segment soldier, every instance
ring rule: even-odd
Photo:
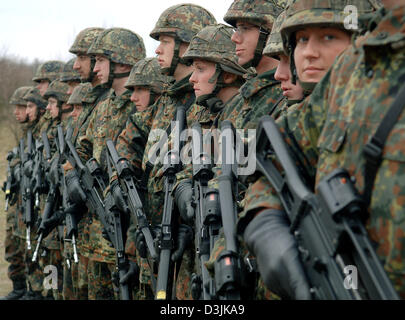
[[[144,127],[144,131],[148,137],[143,158],[142,168],[144,172],[144,178],[147,182],[147,199],[145,199],[145,209],[152,225],[157,226],[161,221],[164,199],[162,169],[162,162],[157,161],[154,163],[150,162],[149,153],[153,153],[153,147],[162,137],[158,134],[149,134],[149,132],[157,132],[169,130],[171,121],[176,119],[176,107],[182,105],[189,109],[194,102],[195,96],[189,80],[192,70],[191,66],[181,58],[185,51],[192,37],[205,26],[216,23],[215,19],[212,14],[200,6],[192,4],[180,4],[167,8],[160,16],[149,36],[161,42],[155,51],[158,56],[158,61],[164,73],[169,76],[173,76],[174,80],[169,88],[165,90],[155,103],[149,110],[144,112],[138,123],[138,127]],[[150,281],[148,274],[151,270],[141,268],[140,286],[145,288],[145,299],[151,299],[153,294],[149,287]],[[125,248],[129,255],[135,256],[136,244],[129,242]],[[128,232],[128,239],[134,239],[134,235],[130,234],[136,230],[131,228]]]
[[[40,94],[39,90],[35,87],[31,87],[23,98],[27,103],[27,110],[28,122],[29,120],[27,131],[31,130],[34,139],[38,139],[40,135],[40,130],[39,126],[41,118],[45,112],[46,105],[46,101]],[[38,263],[31,262],[32,256],[32,251],[25,246],[25,252],[26,276],[28,283],[28,290],[19,300],[43,300],[42,292],[43,286],[42,287],[43,278],[43,274]],[[26,239],[26,227],[23,221],[23,212],[19,208],[17,218],[15,232],[16,236],[22,239]],[[30,238],[32,245],[35,246],[36,239],[35,226],[31,230]]]
[[[211,146],[211,137],[218,138],[215,134],[218,128],[218,121],[222,111],[226,109],[228,105],[232,105],[239,96],[239,88],[244,82],[243,76],[247,71],[238,64],[238,58],[235,53],[235,44],[231,39],[233,32],[231,27],[220,24],[206,27],[194,36],[183,58],[187,60],[192,60],[194,69],[190,79],[195,91],[196,103],[192,108],[187,119],[187,124],[190,129],[194,121],[198,121],[203,129],[208,133],[204,138],[203,145],[210,146],[209,150],[203,149],[210,156],[217,146],[217,141]],[[188,202],[192,203],[191,195],[192,177],[192,165],[184,165],[184,170],[176,174],[178,184],[175,194],[175,200],[178,206],[183,223],[194,225],[193,213],[184,205]],[[203,298],[200,294],[202,288],[198,285],[202,279],[192,276],[191,281],[192,294],[194,299]],[[180,287],[183,283],[179,281],[177,291],[186,290],[187,287]],[[182,272],[191,274],[192,269],[186,270]],[[213,155],[213,164],[217,160]],[[193,207],[199,206],[196,203]]]
[[[300,145],[300,154],[294,150],[294,154],[299,157],[306,156],[308,161],[303,165],[316,185],[329,173],[337,168],[345,168],[355,179],[355,186],[367,203],[369,216],[366,223],[366,227],[371,240],[377,243],[376,253],[384,261],[383,265],[400,296],[404,299],[404,248],[400,243],[405,226],[402,221],[397,220],[400,208],[403,173],[401,134],[404,119],[403,114],[397,120],[386,141],[382,141],[381,158],[374,179],[368,181],[367,155],[365,146],[382,122],[383,117],[392,104],[402,86],[404,77],[403,44],[399,39],[403,38],[402,22],[404,18],[405,2],[382,1],[385,7],[377,11],[369,26],[368,33],[363,37],[359,37],[354,44],[341,54],[307,99],[284,117],[277,121],[279,128]],[[302,271],[302,267],[296,241],[289,231],[289,224],[279,200],[272,186],[264,179],[260,179],[251,189],[244,213],[238,224],[238,231],[257,258],[260,272],[267,286],[284,297],[303,299],[310,298],[309,285]],[[320,12],[326,8],[313,8],[306,11],[311,20],[316,16],[321,18]],[[343,1],[332,3],[336,13],[342,11],[344,5]],[[343,24],[343,17],[333,13],[334,23]],[[367,3],[355,3],[358,8],[367,8]],[[277,243],[279,250],[272,247],[273,243]],[[283,261],[282,272],[279,262]],[[296,10],[293,4],[290,11]],[[274,264],[266,263],[274,260]],[[383,71],[384,77],[380,76]]]
[[[15,153],[13,157],[9,162],[12,179],[12,187],[10,190],[13,197],[9,200],[10,204],[7,212],[6,221],[5,254],[5,260],[9,262],[10,264],[8,268],[8,276],[13,285],[13,290],[6,295],[0,298],[0,300],[17,300],[25,294],[26,290],[26,281],[24,257],[25,243],[18,237],[14,234],[15,222],[17,220],[18,200],[19,189],[18,182],[19,160]],[[26,111],[26,102],[22,97],[32,88],[28,86],[17,88],[10,99],[9,104],[15,106],[14,113],[15,119],[22,127],[22,132],[23,136],[26,136],[27,126],[29,120]]]
[[[145,50],[142,38],[132,31],[121,28],[111,28],[103,31],[92,44],[87,53],[96,56],[94,71],[102,83],[107,83],[113,89],[107,99],[98,105],[90,117],[88,126],[85,134],[79,138],[77,152],[84,163],[92,157],[97,160],[101,167],[107,169],[105,154],[105,143],[108,138],[115,141],[125,125],[127,118],[137,110],[130,100],[131,92],[124,87],[133,65],[145,57]],[[88,299],[114,299],[114,292],[112,279],[115,269],[115,252],[110,243],[102,235],[103,228],[96,212],[90,212],[81,219],[86,222],[84,233],[88,235],[88,244],[90,248],[88,267]],[[75,171],[69,171],[66,175],[66,182],[70,195],[76,192],[71,183]]]
[[[74,64],[76,60],[76,58],[71,58],[65,65],[61,75],[59,79],[62,83],[63,82],[67,83],[68,87],[67,95],[71,95],[75,87],[81,82],[81,78],[80,74],[77,70],[73,69]]]
[[[72,105],[73,107],[73,111],[71,112],[71,116],[73,119],[73,121],[78,121],[80,115],[83,110],[83,103],[86,102],[86,98],[90,92],[91,92],[92,88],[91,84],[88,82],[87,82],[79,84],[77,87],[74,88],[72,93],[69,98],[67,104]]]
[[[96,77],[93,71],[95,63],[95,57],[86,53],[93,42],[104,29],[102,28],[91,27],[83,30],[77,35],[74,42],[68,51],[75,54],[76,58],[73,67],[80,75],[82,83],[90,83],[92,87],[90,91],[82,101],[82,111],[73,126],[72,143],[77,146],[78,135],[84,135],[87,128],[90,116],[97,105],[106,99],[111,88],[106,84],[102,84],[100,79]],[[66,214],[66,210],[75,215],[78,222],[77,241],[76,240],[79,262],[71,264],[72,285],[75,290],[75,298],[81,300],[88,300],[88,286],[87,271],[89,252],[88,235],[83,233],[85,222],[80,220],[82,208],[73,205],[65,209]],[[69,251],[64,254],[69,255],[70,245],[68,245],[64,248]]]

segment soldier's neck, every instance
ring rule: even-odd
[[[123,78],[114,78],[113,82],[112,83],[112,87],[117,97],[121,95],[126,91],[125,84],[128,78],[129,77],[125,77]]]
[[[184,78],[188,75],[192,73],[192,68],[191,66],[187,66],[179,63],[176,68],[175,72],[174,72],[173,76],[176,81],[178,81]]]
[[[267,57],[268,56],[263,56],[260,61],[256,69],[258,75],[262,74],[275,68],[278,66],[279,61],[273,58]]]

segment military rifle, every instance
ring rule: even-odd
[[[347,171],[340,169],[334,170],[319,182],[316,189],[318,193],[311,192],[302,178],[275,122],[270,116],[263,116],[260,121],[258,126],[256,158],[258,170],[267,178],[277,192],[291,224],[291,232],[296,238],[305,272],[310,284],[313,298],[330,300],[343,299],[349,300],[360,299],[398,299],[398,295],[392,285],[371,243],[363,223],[366,216],[364,201],[356,189]],[[357,269],[356,275],[358,279],[356,287],[347,281],[347,266]],[[282,174],[273,162],[274,157],[283,169]]]
[[[15,156],[14,152],[13,151],[9,151],[6,158],[8,162],[7,167],[7,176],[6,180],[4,184],[4,188],[3,189],[5,193],[5,211],[7,212],[8,210],[9,202],[13,195],[12,192],[11,188],[13,183],[13,177],[12,172],[10,166],[11,161],[12,161]]]
[[[175,234],[177,227],[177,217],[175,214],[172,192],[176,181],[176,173],[181,170],[180,154],[181,146],[180,135],[184,129],[185,125],[185,116],[186,110],[185,106],[178,106],[176,110],[176,120],[175,124],[179,136],[174,135],[174,148],[167,152],[163,160],[163,168],[164,190],[165,195],[163,213],[160,234],[158,240],[158,244],[160,251],[159,258],[158,275],[156,287],[156,292],[155,299],[160,300],[173,299],[175,295],[173,292],[174,287],[175,267],[171,260],[171,256],[174,245],[174,241],[173,234]],[[172,133],[175,131],[172,125]]]
[[[218,299],[228,299],[237,300],[241,299],[241,291],[242,267],[241,260],[239,256],[239,248],[236,236],[235,227],[238,213],[237,208],[237,201],[236,197],[238,193],[237,165],[235,155],[235,130],[231,122],[227,120],[222,122],[221,127],[221,163],[221,174],[218,179],[219,193],[222,223],[225,241],[225,250],[222,251],[216,260],[214,265],[215,269],[215,281]]]
[[[37,231],[38,235],[37,244],[35,250],[33,254],[32,260],[34,263],[37,259],[38,254],[44,235],[45,228],[44,224],[46,220],[50,218],[54,212],[56,204],[58,203],[60,196],[58,189],[58,181],[55,181],[55,177],[51,176],[48,180],[50,185],[45,204],[40,224]],[[49,171],[49,162],[51,159],[51,150],[49,141],[46,132],[44,131],[41,136],[42,138],[42,148],[45,154],[44,159],[46,171]]]
[[[192,127],[192,156],[193,178],[194,205],[195,209],[194,220],[195,224],[194,228],[195,234],[195,250],[197,255],[196,264],[197,273],[192,275],[192,295],[194,300],[202,299],[205,300],[210,300],[216,297],[214,280],[209,274],[205,264],[209,259],[210,255],[218,236],[221,225],[221,219],[218,204],[218,194],[216,190],[212,189],[208,189],[208,183],[212,178],[214,174],[212,170],[212,161],[210,156],[203,151],[203,138],[201,126],[197,121]]]

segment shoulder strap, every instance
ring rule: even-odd
[[[370,139],[363,149],[363,154],[366,160],[364,174],[365,191],[363,196],[368,206],[370,205],[373,186],[377,171],[382,161],[382,155],[385,143],[392,129],[398,120],[405,106],[405,83],[400,89],[398,94],[387,113],[379,125],[374,135]]]

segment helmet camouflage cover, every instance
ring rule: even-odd
[[[235,0],[231,5],[226,13],[224,17],[224,21],[233,26],[236,27],[237,20],[245,21],[263,28],[265,30],[270,33],[273,24],[276,18],[284,9],[287,3],[287,0]]]
[[[33,81],[38,82],[42,80],[47,80],[51,82],[52,81],[59,78],[61,73],[63,70],[65,63],[61,61],[53,60],[42,63],[42,64],[39,65],[33,78],[32,79]]]
[[[23,99],[23,98],[27,92],[31,90],[34,87],[30,86],[23,86],[16,89],[10,99],[9,102],[10,105],[25,105],[26,107],[27,101]]]
[[[76,58],[71,58],[65,65],[63,71],[60,77],[60,81],[65,82],[73,81],[80,82],[80,75],[77,71],[73,69],[73,66],[75,62]]]
[[[35,103],[40,109],[45,109],[47,105],[47,101],[41,96],[39,90],[35,87],[31,87],[29,91],[24,95],[23,99],[27,101]]]
[[[142,37],[130,30],[122,28],[111,28],[103,31],[92,44],[87,52],[89,55],[98,54],[106,56],[111,61],[117,63],[129,65],[134,65],[146,56],[146,51]]]
[[[82,105],[84,101],[85,102],[92,102],[92,100],[87,98],[92,89],[92,87],[91,83],[87,82],[86,83],[82,83],[75,87],[67,102],[67,104],[74,105]]]
[[[92,28],[87,28],[81,31],[76,37],[74,42],[68,51],[76,55],[80,54],[87,55],[87,52],[90,47],[92,43],[97,37],[104,29],[105,28],[90,27]]]
[[[67,94],[68,88],[69,88],[67,84],[58,80],[53,80],[49,85],[44,95],[44,98],[47,99],[50,97],[56,97],[57,100],[63,102],[67,102],[69,95]]]
[[[145,87],[149,88],[156,93],[160,94],[163,90],[164,86],[168,81],[168,77],[162,74],[160,66],[156,58],[146,58],[139,61],[133,66],[128,79],[125,85],[126,89],[130,89],[136,86]]]
[[[274,24],[271,32],[270,35],[267,40],[266,45],[263,51],[263,55],[265,55],[271,57],[277,56],[281,54],[285,54],[284,52],[283,43],[280,32],[281,28],[286,16],[286,11],[283,11],[277,18]]]
[[[182,41],[188,43],[195,34],[207,25],[215,24],[217,19],[207,10],[195,4],[179,4],[170,7],[161,14],[153,30],[151,31],[150,36],[156,40],[158,40],[160,34],[168,34],[173,35]]]
[[[232,28],[223,24],[218,24],[205,27],[192,38],[187,50],[184,54],[182,59],[191,60],[197,58],[214,62],[219,64],[222,69],[228,72],[240,75],[242,75],[247,71],[238,64],[238,59],[235,53],[235,44],[231,39],[233,32]]]

